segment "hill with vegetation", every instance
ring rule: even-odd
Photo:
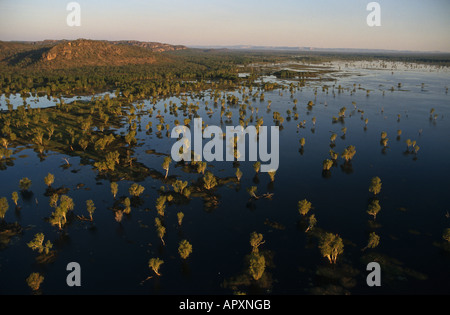
[[[0,63],[4,65],[9,66],[55,69],[60,69],[75,68],[89,66],[114,66],[146,64],[152,64],[158,61],[158,53],[186,49],[184,46],[174,46],[166,44],[150,42],[126,41],[104,41],[79,39],[77,40],[68,40],[33,42],[0,42]]]

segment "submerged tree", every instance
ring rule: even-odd
[[[269,171],[268,174],[272,183],[273,181],[274,183],[276,171],[274,169],[273,171]]]
[[[313,229],[317,223],[317,219],[316,219],[314,214],[312,214],[309,218],[309,224],[305,232],[307,232]]]
[[[256,161],[253,165],[253,167],[256,173],[259,173],[261,165],[262,164],[258,161]]]
[[[328,159],[327,159],[323,161],[323,170],[325,171],[329,171],[333,165],[333,161]]]
[[[38,251],[40,254],[44,253],[48,255],[53,245],[48,239],[45,245],[44,244],[44,239],[45,237],[43,233],[39,233],[35,235],[33,240],[28,243],[26,245],[34,251]]]
[[[31,273],[29,277],[26,280],[28,286],[34,291],[35,291],[39,290],[40,286],[44,280],[44,278],[41,274],[37,273]]]
[[[356,151],[355,147],[351,145],[352,146],[348,146],[341,155],[342,158],[347,162],[351,161],[356,153]]]
[[[22,191],[27,191],[30,187],[32,183],[32,181],[26,177],[24,178],[22,178],[19,183],[19,186]]]
[[[50,173],[48,173],[48,174],[44,179],[45,184],[49,187],[54,183],[54,179],[55,179],[54,175]]]
[[[0,197],[0,217],[3,221],[4,220],[6,213],[9,208],[9,205],[6,197],[2,197],[1,199]]]
[[[247,192],[249,193],[252,198],[258,199],[257,195],[256,194],[257,190],[257,186],[252,186],[247,188]]]
[[[334,150],[330,150],[329,153],[332,161],[336,161],[339,156],[339,154],[338,153],[333,151]]]
[[[252,232],[250,236],[250,244],[252,247],[252,252],[256,253],[259,251],[258,248],[261,245],[265,243],[265,241],[263,241],[263,235],[259,233],[253,232]]]
[[[167,178],[170,166],[170,164],[172,161],[171,157],[167,156],[166,158],[165,156],[163,163],[162,162],[162,167],[165,171],[166,170],[165,178]]]
[[[205,171],[207,167],[207,162],[203,162],[202,161],[198,162],[197,168],[197,172],[203,174],[204,174]]]
[[[325,233],[322,237],[320,241],[319,247],[322,255],[328,259],[330,263],[335,264],[337,259],[338,255],[342,254],[344,249],[344,245],[342,239],[336,234],[329,233]]]
[[[91,222],[92,220],[93,222],[93,214],[96,208],[94,204],[93,200],[87,200],[86,203],[87,210],[89,214]]]
[[[111,182],[110,186],[111,190],[111,192],[113,195],[114,199],[115,199],[118,192],[118,184],[115,182]]]
[[[330,136],[330,141],[333,145],[334,144],[337,137],[337,135],[338,134],[334,133]]]
[[[176,180],[172,185],[175,193],[183,194],[184,190],[187,188],[188,184],[188,182],[186,181]]]
[[[150,268],[154,271],[157,276],[161,276],[161,273],[160,275],[159,270],[160,266],[164,263],[164,261],[158,258],[151,258],[148,263],[149,267]]]
[[[160,196],[157,198],[155,207],[157,211],[160,216],[164,216],[164,212],[166,207],[167,196],[162,195],[164,196]]]
[[[240,179],[241,179],[243,175],[242,170],[241,172],[239,168],[237,168],[236,171],[235,175],[238,181],[240,181]]]
[[[257,252],[252,252],[250,256],[249,265],[249,272],[253,279],[257,281],[261,278],[265,270],[266,265],[264,256],[260,254]]]
[[[182,224],[183,219],[184,217],[184,213],[182,212],[178,212],[177,215],[178,225],[181,226]]]
[[[380,178],[378,177],[373,177],[371,180],[371,182],[369,188],[369,192],[373,193],[375,195],[379,194],[381,190],[382,186],[382,183]]]
[[[58,226],[59,230],[61,230],[63,225],[67,222],[67,215],[68,211],[72,211],[74,208],[74,204],[73,200],[69,197],[65,195],[64,195],[60,197],[60,203],[52,214],[49,221],[52,225],[54,225]]]
[[[209,190],[213,188],[217,185],[217,181],[215,177],[211,172],[207,171],[203,177],[204,188],[208,190]]]
[[[370,233],[369,238],[368,245],[364,248],[361,250],[363,251],[369,248],[376,248],[379,244],[380,238],[375,232],[371,232],[373,233]]]
[[[370,203],[372,204],[369,204],[367,212],[369,215],[373,216],[373,219],[376,220],[376,217],[379,212],[380,212],[381,208],[381,207],[378,200],[374,200]]]
[[[142,186],[136,183],[134,183],[130,186],[129,191],[129,193],[131,196],[138,197],[144,192],[145,188]]]
[[[116,222],[121,223],[121,222],[123,218],[123,211],[121,210],[117,210],[119,211],[115,211],[114,216]]]
[[[131,202],[130,198],[126,197],[123,201],[123,204],[124,208],[123,213],[128,214],[132,213],[131,212]]]
[[[186,240],[182,240],[179,244],[178,251],[182,259],[187,259],[192,252],[192,245]]]
[[[301,149],[302,148],[303,148],[306,142],[305,138],[301,138],[299,142],[300,142]]]
[[[18,193],[15,191],[14,191],[11,196],[12,199],[16,207],[18,206],[18,202],[19,198]]]
[[[298,210],[301,215],[305,216],[310,210],[312,206],[311,202],[310,202],[305,199],[298,202]]]
[[[164,239],[163,239],[166,232],[166,230],[164,226],[162,224],[161,220],[159,218],[155,218],[155,226],[157,230],[157,234],[164,246],[165,244]]]

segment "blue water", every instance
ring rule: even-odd
[[[145,187],[142,205],[136,208],[119,223],[115,222],[112,207],[114,203],[108,181],[97,177],[97,173],[91,165],[81,165],[78,157],[69,157],[71,168],[63,169],[63,154],[50,152],[42,161],[31,148],[13,154],[14,164],[0,171],[0,196],[8,197],[11,206],[5,217],[6,222],[18,222],[24,229],[22,235],[14,237],[8,246],[0,252],[0,294],[30,294],[25,279],[32,272],[39,272],[46,277],[41,287],[43,294],[222,294],[233,293],[232,289],[223,285],[224,281],[241,274],[246,267],[244,257],[251,252],[249,241],[251,231],[262,233],[266,242],[260,248],[273,253],[273,265],[266,269],[274,281],[271,286],[263,288],[240,286],[239,290],[250,293],[306,294],[332,283],[353,294],[390,293],[450,293],[450,253],[442,248],[444,230],[450,226],[450,219],[445,216],[450,202],[448,173],[450,169],[450,96],[445,92],[450,83],[449,72],[362,70],[355,74],[330,82],[314,83],[296,91],[292,97],[287,89],[265,92],[265,101],[252,101],[251,105],[258,108],[266,126],[273,125],[272,114],[277,111],[286,118],[286,110],[294,108],[293,99],[297,99],[299,120],[285,120],[280,135],[280,164],[272,185],[267,174],[258,174],[259,183],[255,184],[252,162],[241,162],[239,166],[243,174],[240,185],[228,184],[214,190],[220,204],[214,209],[207,207],[202,199],[193,197],[188,204],[167,206],[164,222],[167,230],[165,238],[166,246],[162,246],[154,228],[155,204],[159,189],[165,183],[150,177],[139,183]],[[348,285],[318,276],[317,270],[330,267],[328,261],[320,255],[316,239],[305,233],[296,203],[305,198],[312,202],[318,228],[340,235],[344,240],[344,252],[338,259],[337,269],[346,266],[356,272],[351,277],[355,284]],[[76,205],[74,213],[87,216],[85,201],[91,198],[95,203],[94,223],[74,221],[61,232],[46,222],[52,211],[45,196],[44,176],[49,172],[55,175],[54,187],[68,187]],[[163,173],[162,164],[164,156],[145,153],[151,149],[167,155],[176,139],[167,138],[163,129],[161,139],[155,136],[157,122],[155,109],[153,118],[143,114],[134,157],[148,168]],[[365,280],[367,274],[362,256],[369,253],[380,253],[399,262],[403,272],[383,271],[382,288],[367,288]],[[331,132],[338,134],[334,151],[341,153],[348,145],[354,145],[357,152],[349,168],[343,168],[342,158],[331,170],[331,176],[325,178],[322,173],[322,161],[329,158]],[[36,253],[26,246],[39,231],[54,243],[58,258],[53,263],[41,266],[35,262]],[[366,210],[371,195],[368,190],[370,179],[379,175],[383,184],[380,199],[381,210],[374,225]],[[199,113],[207,125],[215,124],[225,128],[226,123],[220,124],[220,104],[215,108],[207,90],[203,99],[194,98],[190,103],[201,102]],[[19,180],[25,176],[31,178],[33,197],[29,200],[20,199],[21,211],[12,208],[11,193],[19,190]],[[72,289],[66,285],[66,265],[72,261],[80,263],[82,271],[82,287]],[[215,175],[222,178],[234,176],[236,170],[231,162],[207,163]],[[198,180],[201,175],[187,173],[173,162],[169,174],[192,183]],[[193,245],[193,254],[183,262],[177,252],[178,242],[185,238]],[[156,105],[172,128],[174,119],[184,120],[181,110],[175,118],[164,112],[164,103],[179,102],[177,97],[159,101]],[[250,204],[246,187],[258,186],[258,194],[274,193],[273,200],[262,199]],[[148,268],[148,260],[153,257],[164,259],[160,276],[141,282],[154,273]],[[361,252],[373,230],[381,237],[378,248]],[[416,140],[421,149],[417,155],[405,153],[407,139]],[[348,109],[344,123],[331,123],[343,105]],[[120,181],[118,196],[127,196],[131,181]],[[381,131],[387,132],[389,142],[386,151],[380,144]],[[230,106],[233,114],[231,125],[238,125],[238,106]],[[36,106],[51,107],[55,103],[39,97]],[[281,224],[286,228],[279,230],[265,224],[266,219]],[[210,119],[203,108],[206,100],[215,112]],[[178,227],[176,214],[179,210],[185,214],[182,226]],[[145,126],[150,118],[153,123],[153,133],[146,134]],[[332,84],[345,88],[342,92],[332,91]],[[299,141],[303,136],[307,141],[301,152]],[[435,108],[436,119],[430,119],[430,108]],[[297,123],[306,119],[306,128],[298,128]],[[271,112],[266,111],[268,99],[272,101]],[[346,138],[341,138],[343,126],[347,128]],[[310,109],[305,105],[311,100],[316,104]],[[328,93],[322,91],[321,85],[329,86]],[[400,139],[396,139],[398,129],[403,130]],[[23,99],[15,97],[15,104],[21,104]],[[317,121],[314,130],[311,118],[316,117]],[[78,183],[86,184],[83,188],[75,189]],[[424,275],[426,279],[415,277],[416,273]],[[150,107],[149,101],[144,101],[146,110]],[[364,118],[370,119],[364,130]],[[0,104],[6,108],[3,95]],[[357,92],[350,93],[355,83]]]

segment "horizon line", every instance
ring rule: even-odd
[[[81,40],[104,41],[110,42],[127,41],[134,41],[141,42],[166,44],[174,46],[184,46],[188,48],[200,49],[204,48],[213,49],[247,50],[264,50],[268,51],[273,50],[285,51],[294,50],[310,52],[342,51],[340,52],[350,51],[381,52],[426,53],[434,54],[439,53],[446,54],[450,54],[450,51],[432,50],[421,50],[399,49],[369,48],[359,48],[337,47],[326,47],[304,46],[288,46],[278,45],[274,46],[270,45],[235,44],[228,45],[202,44],[177,44],[159,41],[131,39],[120,39],[116,40],[108,39],[99,39],[83,38],[69,39],[65,38],[59,39],[48,39],[36,40],[6,40],[0,39],[0,42],[34,42],[57,41],[70,41]]]

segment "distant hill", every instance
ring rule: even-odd
[[[160,53],[167,51],[182,50],[187,48],[185,47],[153,42],[125,41],[106,41],[79,39],[77,40],[49,40],[37,42],[0,42],[0,64],[11,66],[24,67],[31,67],[55,69],[60,69],[89,66],[118,66],[132,64],[151,64],[156,62]]]

